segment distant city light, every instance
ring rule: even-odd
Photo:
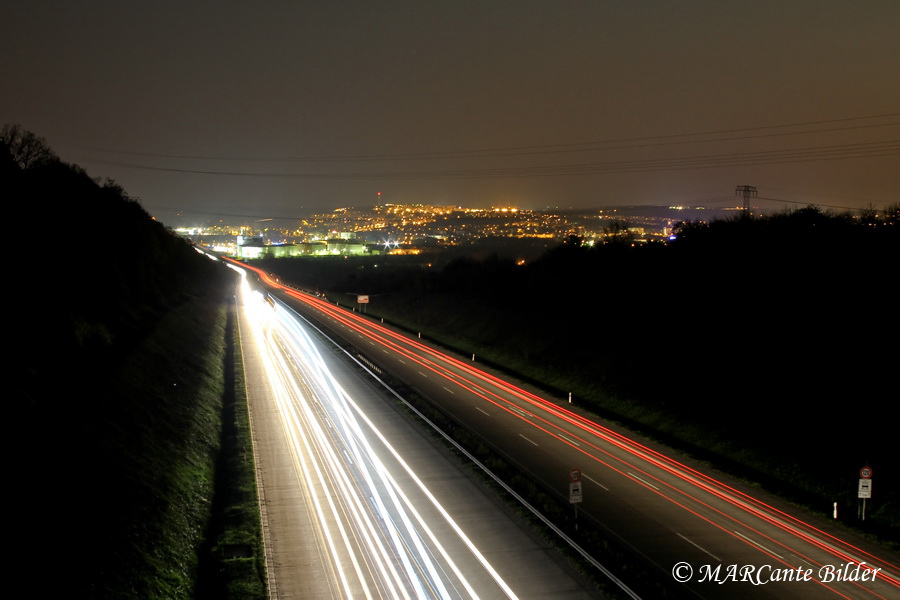
[[[390,254],[420,254],[434,247],[464,246],[488,239],[511,238],[562,242],[572,236],[580,238],[585,246],[602,244],[614,237],[636,244],[659,242],[667,243],[675,238],[671,235],[673,223],[692,218],[684,213],[700,211],[702,207],[676,205],[653,207],[613,207],[595,212],[566,214],[504,206],[485,208],[466,208],[451,205],[405,204],[386,203],[371,207],[343,207],[331,212],[312,215],[281,227],[260,227],[258,219],[253,225],[218,223],[214,225],[183,227],[174,231],[196,243],[241,258]],[[706,207],[703,221],[716,216]]]

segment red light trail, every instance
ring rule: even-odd
[[[815,548],[844,563],[858,563],[895,593],[900,587],[897,566],[691,467],[573,411],[523,389],[356,313],[341,308],[322,299],[283,285],[261,270],[239,263],[235,263],[259,274],[263,282],[356,333],[371,344],[396,353],[426,370],[559,441],[586,458],[636,482],[650,492],[683,509],[731,537],[762,552],[769,558],[789,567],[795,566],[772,550],[729,528],[728,524],[734,524],[778,547],[821,567],[827,566],[825,560],[813,558]],[[787,541],[781,541],[752,524],[713,505],[715,499],[788,535]],[[855,581],[850,581],[856,592],[883,598],[878,592]],[[653,472],[654,468],[686,484],[679,488]],[[600,446],[605,443],[625,453],[625,457],[617,456],[610,450]],[[851,597],[820,581],[815,581],[841,597]],[[636,471],[654,483],[636,476]]]

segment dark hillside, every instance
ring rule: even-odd
[[[16,483],[24,513],[13,518],[25,526],[17,534],[15,548],[32,590],[62,587],[67,598],[187,597],[193,584],[195,552],[206,522],[211,467],[219,441],[225,297],[232,277],[168,231],[112,182],[96,182],[80,168],[60,162],[39,137],[7,125],[0,136],[0,184],[8,213],[13,270],[8,283],[12,301],[7,317],[12,323],[11,395],[16,409],[8,422],[15,435]]]

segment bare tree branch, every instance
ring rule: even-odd
[[[45,140],[31,132],[23,129],[19,125],[7,124],[0,129],[0,144],[6,146],[12,158],[19,167],[24,170],[56,160],[57,157],[47,144]]]

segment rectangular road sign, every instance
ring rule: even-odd
[[[570,503],[578,503],[582,502],[582,486],[581,482],[571,482],[570,485]]]
[[[872,479],[863,479],[859,479],[858,499],[871,498],[872,496]]]

